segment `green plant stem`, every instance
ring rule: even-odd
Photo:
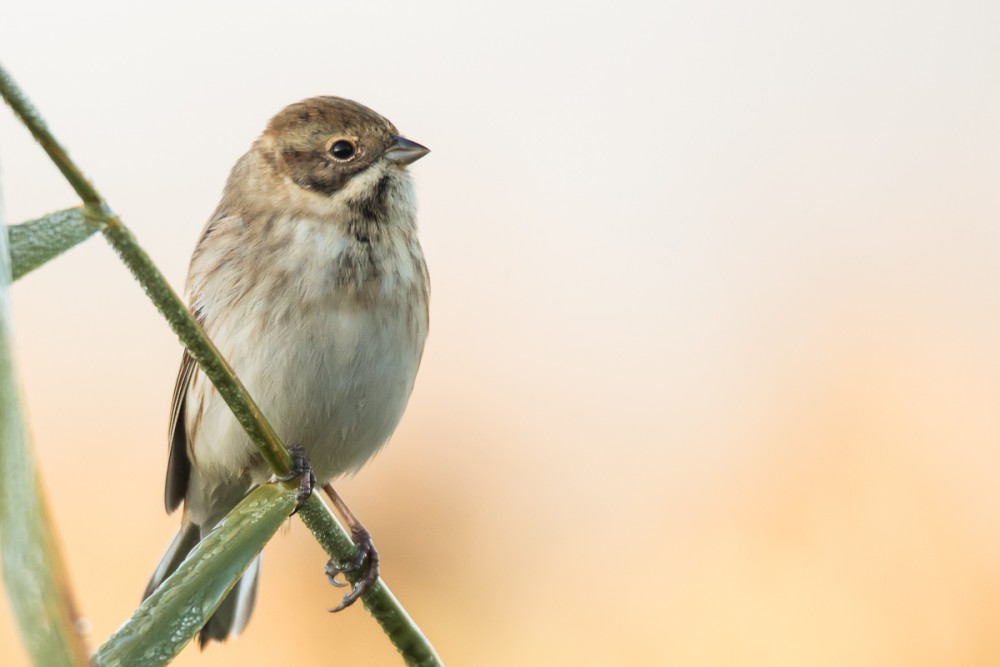
[[[183,303],[126,227],[52,134],[38,112],[4,69],[0,66],[0,93],[66,178],[85,203],[86,216],[105,223],[104,235],[205,373],[211,380],[248,433],[264,459],[278,476],[285,476],[291,471],[291,459],[286,449],[228,364],[192,317]]]
[[[291,459],[287,450],[234,372],[128,229],[52,135],[37,111],[16,85],[4,68],[0,65],[0,93],[85,202],[85,215],[106,224],[103,233],[111,245],[178,336],[185,347],[224,398],[262,456],[277,476],[286,476],[291,470]],[[433,647],[380,579],[361,599],[409,665],[441,665]],[[357,549],[325,504],[314,494],[299,513],[331,558],[339,562],[349,562]]]
[[[430,667],[442,664],[433,647],[383,581],[379,579],[361,598],[365,607],[382,628],[408,665],[416,667]],[[347,533],[334,518],[329,507],[314,494],[299,511],[299,516],[328,554],[353,553],[354,545]],[[356,577],[349,577],[350,581],[354,582]]]
[[[70,159],[66,151],[51,133],[41,116],[19,88],[4,68],[0,66],[0,94],[52,160],[86,205],[103,205],[103,199],[81,170]]]
[[[191,315],[186,307],[130,232],[116,216],[107,220],[108,224],[103,233],[111,245],[178,336],[192,357],[211,380],[274,473],[279,476],[287,476],[291,470],[290,456],[275,432],[227,362]]]

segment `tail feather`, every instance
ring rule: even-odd
[[[211,640],[224,641],[230,636],[237,636],[245,627],[254,608],[261,568],[260,554],[250,565],[199,633],[199,645],[203,648]],[[143,595],[143,599],[148,598],[164,580],[176,570],[201,539],[202,531],[199,526],[188,521],[184,521],[181,528],[171,543],[152,576]]]
[[[245,627],[254,608],[255,604],[261,567],[261,556],[258,556],[250,565],[218,608],[213,615],[199,633],[199,644],[202,649],[211,640],[223,641],[230,637],[238,636]]]
[[[189,553],[200,540],[200,528],[195,524],[185,520],[171,543],[153,574],[143,594],[143,600],[149,597],[162,582],[180,566]]]

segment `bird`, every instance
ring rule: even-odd
[[[219,203],[204,228],[192,256],[184,293],[192,314],[234,370],[284,443],[293,444],[295,456],[331,495],[333,478],[356,471],[383,447],[399,423],[414,386],[428,331],[429,275],[417,234],[416,201],[408,166],[428,153],[429,149],[402,136],[391,122],[366,106],[344,98],[321,95],[289,105],[276,114],[231,171]],[[168,514],[184,504],[181,526],[152,576],[143,597],[148,597],[179,565],[199,541],[255,486],[268,482],[272,474],[216,389],[186,351],[182,357],[171,404],[165,502]],[[238,635],[245,627],[255,604],[261,556],[257,557],[198,634],[200,645]],[[327,563],[327,577],[352,568],[365,569],[365,586],[377,578],[378,558],[367,532],[351,514],[346,515],[359,549],[357,562],[344,566]],[[361,592],[357,584],[338,609],[352,603]]]

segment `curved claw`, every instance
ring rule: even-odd
[[[292,468],[288,475],[280,477],[275,476],[275,481],[284,482],[299,478],[299,486],[296,496],[297,503],[290,516],[294,516],[302,507],[311,495],[316,483],[316,479],[305,453],[304,447],[300,445],[289,447],[289,452],[292,458]]]
[[[346,583],[342,583],[335,578],[344,572],[332,559],[327,562],[324,570],[329,583],[333,586],[342,588],[349,585]]]
[[[347,586],[335,580],[338,574],[358,573],[358,577],[355,582],[351,591],[344,596],[341,603],[337,607],[327,610],[333,613],[346,609],[369,590],[379,578],[379,555],[372,542],[370,535],[363,527],[355,527],[352,531],[352,537],[357,547],[355,557],[350,563],[338,564],[328,560],[325,570],[328,579],[332,585],[340,587]]]

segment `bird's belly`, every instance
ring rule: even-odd
[[[384,445],[400,420],[413,386],[423,344],[422,334],[415,341],[405,307],[382,306],[371,311],[352,308],[315,308],[296,323],[254,332],[245,329],[216,338],[233,342],[222,350],[285,445],[302,445],[318,479],[325,480],[359,468]],[[231,478],[234,470],[246,469],[255,458],[252,445],[217,393],[213,389],[203,394],[204,406],[195,446],[195,466],[206,472],[213,469]],[[247,472],[258,482],[268,474],[260,463]]]

